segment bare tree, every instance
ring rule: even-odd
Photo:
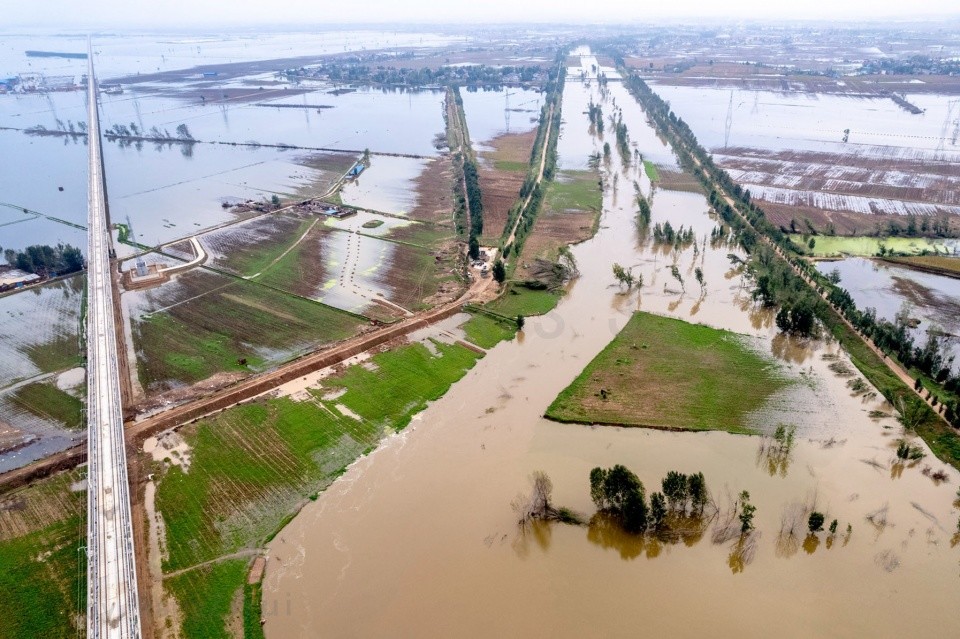
[[[533,520],[541,519],[548,519],[554,511],[551,501],[553,486],[552,481],[544,471],[536,471],[531,474],[530,479],[532,486],[530,493],[526,495],[521,494],[510,504],[519,517],[518,523],[522,527]]]

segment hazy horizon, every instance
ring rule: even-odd
[[[921,8],[894,0],[842,0],[826,5],[790,3],[786,6],[764,0],[731,0],[723,5],[700,0],[679,0],[668,5],[642,5],[624,0],[605,0],[587,5],[581,2],[532,0],[522,3],[494,0],[439,12],[432,3],[416,0],[401,4],[385,0],[369,0],[361,5],[333,3],[325,7],[306,0],[285,0],[267,4],[250,0],[195,2],[168,0],[164,3],[134,4],[117,0],[99,0],[89,3],[86,12],[78,16],[76,3],[65,0],[48,0],[40,13],[35,5],[4,3],[4,28],[54,29],[63,31],[118,28],[195,30],[222,27],[314,28],[326,26],[392,25],[396,26],[474,24],[508,25],[512,24],[629,25],[656,22],[814,21],[819,22],[837,20],[918,22],[960,18],[960,8],[954,0],[926,0]],[[72,15],[68,24],[59,16]]]

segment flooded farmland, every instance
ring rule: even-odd
[[[945,333],[949,336],[943,343],[944,350],[951,355],[960,354],[957,343],[960,332],[960,280],[918,271],[864,258],[849,258],[843,260],[817,263],[818,269],[827,275],[835,270],[841,275],[841,286],[848,290],[860,309],[875,308],[878,317],[893,322],[900,311],[906,310],[908,317],[917,321],[911,330],[918,346],[922,346],[927,340],[927,333],[931,330]],[[960,363],[955,361],[953,367],[957,371]]]
[[[76,423],[64,424],[64,415],[53,409],[64,404],[72,404],[79,411],[78,397],[82,397],[85,378],[81,364],[80,324],[85,278],[76,276],[21,293],[0,297],[0,384],[0,471],[16,468],[81,441],[85,437]]]
[[[582,272],[555,311],[529,321],[518,339],[495,346],[451,391],[420,414],[409,428],[354,465],[271,542],[263,606],[267,637],[305,637],[321,626],[332,635],[473,636],[532,634],[629,635],[641,627],[657,635],[740,631],[748,636],[798,636],[957,632],[960,628],[943,603],[958,587],[951,546],[957,472],[947,468],[948,484],[939,486],[921,471],[924,465],[943,466],[930,457],[910,468],[895,467],[892,447],[900,428],[892,418],[870,418],[871,409],[887,415],[890,407],[854,396],[828,366],[835,344],[778,344],[770,317],[756,311],[723,249],[680,252],[680,265],[702,258],[709,290],[700,300],[672,289],[668,258],[636,235],[632,186],[637,167],[623,169],[615,157],[607,171],[603,217],[596,237],[572,249]],[[797,375],[807,376],[816,393],[768,417],[799,422],[798,442],[787,468],[773,474],[758,456],[759,438],[716,433],[700,434],[558,424],[540,418],[548,405],[639,308],[757,336]],[[520,535],[510,504],[535,469],[547,472],[553,481],[555,502],[585,513],[592,512],[587,480],[590,468],[618,463],[633,469],[650,488],[668,470],[703,471],[718,504],[746,488],[757,505],[757,526],[761,534],[751,561],[742,562],[729,543],[714,544],[709,534],[680,543],[638,540],[595,523],[587,528],[543,523]],[[654,197],[653,220],[694,225],[698,234],[714,226],[702,195],[661,191]],[[814,505],[852,531],[829,542],[781,534],[793,512]],[[566,100],[584,89],[570,78],[564,96],[564,120],[585,122],[583,127],[566,127],[559,153],[595,148],[602,142],[588,137],[585,117]],[[630,295],[621,294],[609,274],[612,261],[634,266],[644,275],[644,288]],[[644,139],[645,120],[624,115],[633,139]],[[699,595],[695,608],[678,595],[695,583]],[[850,614],[851,600],[871,614]],[[593,87],[593,100],[604,100]]]
[[[956,224],[960,203],[956,196],[960,183],[960,148],[953,130],[955,102],[951,96],[932,93],[907,94],[905,98],[919,110],[910,114],[890,98],[878,95],[830,94],[795,91],[782,92],[674,86],[653,83],[662,96],[691,127],[702,144],[713,152],[716,160],[757,199],[764,201],[766,214],[781,226],[810,224],[820,230],[833,229],[845,235],[885,233],[893,225],[905,228],[908,215],[928,219],[921,223],[923,234],[931,232],[930,219],[942,218],[940,225]]]
[[[291,97],[283,88],[260,93],[255,85],[247,90],[255,100],[199,99],[187,85],[170,82],[161,94],[139,84],[121,95],[103,95],[101,104],[104,132],[120,125],[145,139],[129,141],[108,138],[103,148],[114,219],[121,221],[129,216],[143,243],[160,244],[233,219],[221,204],[247,200],[264,201],[275,195],[285,198],[324,194],[332,184],[318,172],[310,158],[322,149],[346,151],[357,158],[364,149],[382,153],[432,157],[438,154],[434,138],[444,130],[441,92],[362,89],[331,95],[332,86],[318,84]],[[0,140],[7,151],[22,159],[0,175],[3,199],[14,211],[3,211],[0,224],[16,220],[16,235],[4,242],[3,247],[19,249],[55,235],[80,246],[86,213],[85,177],[73,169],[86,157],[85,136],[79,126],[84,121],[86,106],[83,91],[16,96],[0,95]],[[373,175],[386,181],[375,197],[369,189],[357,205],[391,211],[409,206],[409,197],[399,193],[410,185],[411,160],[386,157]],[[55,226],[49,221],[23,216],[6,219],[22,208],[81,227]],[[174,130],[186,126],[187,138]],[[27,132],[41,126],[45,134]]]

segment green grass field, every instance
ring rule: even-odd
[[[515,324],[507,320],[502,320],[478,313],[460,327],[465,331],[467,340],[485,349],[491,348],[501,341],[512,339],[516,332]]]
[[[555,212],[560,212],[568,210],[590,210],[599,211],[602,207],[602,192],[598,183],[599,179],[595,171],[573,171],[568,170],[559,172],[555,180],[549,184],[545,197],[546,209]]]
[[[262,583],[244,585],[244,610],[243,619],[244,639],[265,639],[263,627],[260,623],[263,614],[262,607]]]
[[[814,250],[809,251],[806,236],[794,234],[789,238],[798,246],[818,257],[826,257],[846,255],[861,256],[874,256],[879,254],[880,246],[885,246],[888,251],[907,254],[919,254],[924,251],[944,253],[949,251],[948,247],[941,241],[924,238],[891,237],[887,238],[868,237],[832,236],[822,235],[812,236],[815,242]]]
[[[747,347],[742,336],[729,332],[638,311],[614,339],[554,401],[545,415],[558,421],[631,425],[673,429],[720,430],[736,433],[752,433],[746,419],[747,414],[761,407],[770,396],[788,384],[774,363]]]
[[[16,508],[0,508],[0,597],[3,601],[4,619],[0,626],[0,639],[17,639],[25,637],[66,638],[79,636],[86,604],[86,564],[84,552],[86,492],[72,491],[69,486],[82,478],[79,470],[55,475],[39,480],[32,485],[3,496],[5,504],[17,504]]]
[[[420,222],[415,222],[410,224],[393,227],[388,234],[381,238],[405,244],[417,246],[433,250],[444,242],[454,240],[454,231],[449,227],[443,225]]]
[[[191,465],[188,473],[175,466],[158,469],[157,506],[165,522],[168,556],[163,565],[164,572],[180,570],[245,549],[259,548],[274,536],[304,504],[325,488],[356,458],[375,447],[385,434],[402,430],[429,401],[437,399],[475,363],[479,354],[462,346],[434,343],[437,355],[418,342],[381,353],[368,360],[371,366],[355,365],[323,381],[320,390],[311,390],[308,398],[293,399],[288,397],[262,399],[228,409],[214,417],[181,428],[180,433],[191,448]],[[223,637],[222,611],[244,584],[246,561],[217,563],[215,569],[191,570],[171,580],[171,587],[183,610],[187,636]],[[322,398],[341,388],[344,392],[334,400]],[[344,414],[337,406],[343,405],[360,419]],[[256,616],[255,611],[246,610],[244,618]]]
[[[546,290],[532,289],[521,285],[511,285],[501,297],[485,305],[487,309],[504,316],[514,318],[519,315],[526,317],[545,314],[557,306],[561,297],[557,294]]]
[[[243,588],[249,562],[244,559],[232,559],[199,568],[168,579],[164,583],[165,588],[177,599],[182,615],[182,628],[184,636],[193,639],[231,639],[235,636],[227,630],[227,622],[233,600]]]
[[[644,160],[643,163],[645,172],[648,178],[651,182],[655,182],[659,180],[659,176],[658,171],[656,165],[652,162],[648,160]]]
[[[348,390],[338,401],[363,417],[365,423],[373,423],[379,429],[403,430],[412,416],[426,408],[427,402],[437,399],[474,364],[478,356],[474,351],[458,346],[435,343],[441,357],[434,357],[423,344],[414,344],[379,354],[372,359],[378,370],[371,371],[362,366],[354,366],[335,377],[325,381],[324,386]]]
[[[52,383],[36,382],[20,387],[13,395],[13,401],[33,414],[43,418],[55,421],[72,430],[80,429],[83,425],[82,412],[83,404],[81,400],[58,388]]]

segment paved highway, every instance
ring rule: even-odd
[[[108,226],[96,84],[93,65],[92,47],[88,45],[88,125],[89,173],[88,212],[87,388],[88,454],[88,569],[87,638],[123,639],[140,637],[140,625],[133,538],[122,414],[109,251],[111,238]]]

